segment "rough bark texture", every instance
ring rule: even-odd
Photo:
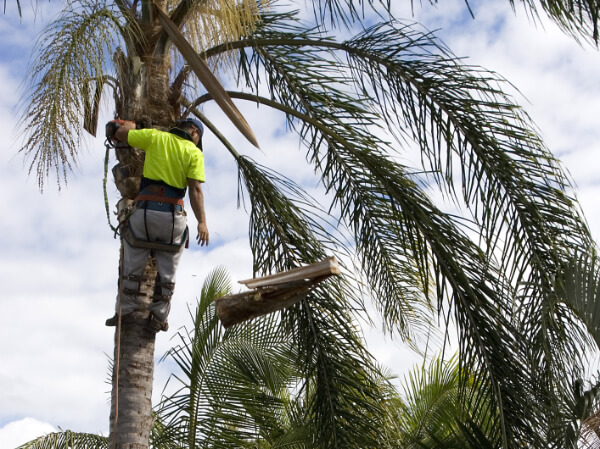
[[[131,315],[122,320],[119,335],[117,326],[115,333],[115,343],[112,384],[109,444],[109,448],[122,449],[144,449],[149,447],[149,439],[152,426],[152,403],[155,333],[149,326],[149,312],[142,310]],[[150,260],[144,274],[144,281],[141,286],[141,308],[145,309],[151,300],[156,274],[156,266],[154,260]]]
[[[109,447],[123,449],[135,449],[148,448],[152,421],[152,393],[154,360],[155,332],[149,329],[147,317],[140,313],[135,312],[135,317],[122,324],[120,339],[120,358],[117,358],[117,334],[115,334],[115,361],[112,380],[113,386],[111,398],[111,405]],[[118,388],[114,388],[118,378]]]
[[[310,282],[296,284],[293,288],[282,288],[264,289],[260,291],[252,291],[226,296],[215,300],[218,317],[225,328],[270,313],[289,307],[303,299],[314,284]]]
[[[122,320],[120,336],[116,330],[112,382],[109,445],[109,449],[148,449],[152,423],[152,401],[155,341],[156,333],[148,327],[149,314],[146,309],[151,300],[157,271],[155,263],[152,258],[146,267],[140,298],[141,310]],[[165,129],[174,123],[178,109],[171,92],[168,75],[169,63],[168,58],[136,57],[128,58],[118,53],[115,58],[123,88],[116,97],[116,112],[118,118],[143,122],[145,126]],[[144,151],[123,146],[115,151],[119,163],[112,169],[116,185],[123,198],[119,201],[118,210],[124,210],[139,193],[139,184],[143,169]]]

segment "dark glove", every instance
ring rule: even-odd
[[[107,122],[106,127],[106,137],[110,142],[115,143],[119,141],[114,137],[116,132],[124,122],[123,120],[117,120],[114,120]]]

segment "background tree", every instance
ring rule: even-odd
[[[312,379],[306,379],[291,334],[282,332],[276,316],[269,316],[225,330],[219,321],[215,310],[214,299],[230,292],[230,280],[223,268],[216,268],[205,281],[196,309],[190,313],[192,327],[178,333],[178,343],[164,358],[174,361],[180,369],[164,387],[170,390],[156,407],[150,445],[155,448],[283,448],[310,448],[320,432],[315,422],[316,418],[309,406],[316,398]],[[376,437],[352,432],[352,447],[395,447],[395,432],[386,432],[387,427],[393,425],[389,399],[383,402],[370,401],[368,397],[353,395],[354,406],[364,418],[378,422],[380,431]],[[69,444],[73,447],[108,448],[108,438],[66,431],[52,434],[24,444],[21,449],[35,449]],[[382,379],[377,382],[383,399],[394,395],[390,383]],[[378,379],[380,374],[375,369],[363,375],[362,382]]]
[[[80,123],[93,132],[102,86],[113,86],[116,115],[164,128],[180,116],[193,112],[217,135],[218,129],[197,109],[212,98],[185,83],[191,69],[169,52],[172,35],[166,32],[157,7],[165,10],[207,62],[230,56],[237,65],[242,91],[231,91],[229,96],[285,112],[290,128],[298,132],[332,203],[324,207],[349,228],[353,239],[345,248],[359,260],[353,275],[366,286],[389,328],[409,341],[425,329],[435,312],[452,315],[458,328],[460,364],[475,373],[474,382],[482,387],[472,403],[500,410],[491,423],[504,447],[561,445],[565,437],[548,428],[548,416],[555,417],[559,393],[570,384],[571,362],[580,367],[586,361],[572,358],[588,342],[578,325],[580,319],[555,296],[555,280],[567,255],[595,250],[574,199],[568,196],[570,181],[536,134],[527,116],[503,90],[508,84],[499,76],[476,67],[465,67],[433,36],[390,17],[342,42],[329,36],[328,25],[360,25],[359,2],[314,2],[319,29],[301,24],[293,13],[273,5],[219,3],[213,10],[202,2],[162,3],[105,3],[72,1],[41,41],[39,63],[32,71],[31,96],[25,101],[24,122],[28,138],[23,147],[43,189],[45,177],[54,172],[60,184],[77,158]],[[353,305],[362,303],[355,287],[342,284],[319,289],[298,306],[282,315],[282,326],[294,335],[306,378],[314,379],[315,394],[309,406],[317,418],[317,447],[345,447],[353,432],[372,436],[377,429],[349,410],[352,393],[370,395],[377,390],[357,379],[354,369],[370,367],[352,320]],[[343,251],[338,234],[297,186],[245,157],[218,134],[236,162],[251,206],[250,242],[257,274],[286,269],[322,258],[326,253]],[[124,410],[149,421],[153,336],[144,334],[139,324],[125,327],[122,342],[123,355],[143,353],[145,362],[131,389],[144,392],[140,405],[128,405]],[[595,39],[595,5],[556,2],[549,8],[572,32]],[[134,198],[141,159],[118,154],[120,165],[113,171],[125,200]],[[440,210],[425,194],[434,185],[468,211],[464,221]],[[397,142],[411,142],[420,150],[423,166],[407,167],[391,156],[403,149]],[[389,17],[386,5],[371,4]],[[149,270],[147,292],[152,291],[152,274]],[[143,351],[129,350],[143,340]]]

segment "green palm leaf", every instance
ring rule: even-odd
[[[288,115],[291,127],[297,126],[309,149],[309,158],[321,172],[326,189],[336,192],[334,203],[355,233],[368,275],[386,312],[401,304],[418,305],[419,292],[427,297],[431,279],[435,279],[439,301],[448,293],[460,330],[461,360],[487,376],[496,405],[505,412],[498,424],[507,439],[530,438],[531,428],[543,425],[539,409],[524,419],[522,411],[535,404],[526,393],[533,383],[523,376],[528,349],[518,342],[523,332],[512,323],[514,301],[529,301],[523,311],[526,327],[547,299],[549,274],[557,271],[559,258],[570,251],[589,246],[590,238],[572,199],[562,193],[570,186],[550,154],[541,145],[526,117],[496,85],[502,80],[496,76],[460,67],[451,54],[429,36],[390,23],[374,27],[353,40],[339,45],[312,32],[280,33],[275,25],[258,31],[255,38],[238,43],[256,50],[248,59],[242,58],[240,73],[245,73],[249,84],[261,78],[256,70],[265,68],[273,102],[299,112]],[[391,131],[417,142],[439,185],[459,199],[454,190],[453,157],[460,158],[458,184],[462,184],[462,198],[472,209],[475,222],[461,229],[426,200],[426,194],[418,188],[424,180],[406,175],[406,170],[378,153],[387,146],[366,130],[376,125],[376,111],[386,119]],[[558,339],[535,326],[526,328],[526,334],[541,342],[532,348],[553,362],[543,345],[561,344],[570,349],[569,337]],[[348,67],[356,73],[352,78],[333,70],[327,55],[334,50],[350,54]],[[384,243],[388,234],[399,257],[369,266],[375,255],[386,255]],[[388,273],[394,265],[405,269],[413,263],[413,282],[391,278]],[[483,239],[485,253],[475,246],[463,232],[475,230]],[[357,95],[349,96],[341,87],[356,82]],[[399,288],[409,282],[414,291],[411,296],[396,293],[409,290]],[[518,286],[523,286],[521,298],[512,294]],[[506,234],[506,243],[499,242],[496,236]],[[394,317],[407,317],[407,313],[385,314]],[[542,322],[553,318],[546,313]],[[563,331],[572,328],[566,322]]]
[[[92,434],[84,433],[78,433],[67,430],[66,431],[51,433],[22,445],[17,449],[54,449],[62,447],[67,448],[67,447],[91,449],[108,449],[108,438]]]
[[[67,173],[76,166],[81,145],[81,125],[90,119],[88,105],[97,102],[96,84],[101,86],[106,79],[110,65],[108,57],[124,39],[139,32],[134,26],[123,27],[120,12],[105,2],[83,1],[69,3],[57,20],[48,26],[37,42],[38,55],[28,74],[28,91],[32,93],[23,99],[21,120],[24,124],[23,131],[26,138],[21,150],[30,161],[29,172],[35,172],[40,189],[44,189],[44,180],[55,170],[59,187],[66,179]]]

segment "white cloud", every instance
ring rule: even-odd
[[[13,449],[22,444],[49,433],[57,431],[54,427],[48,424],[32,418],[24,418],[17,421],[11,422],[0,428],[0,449]]]

